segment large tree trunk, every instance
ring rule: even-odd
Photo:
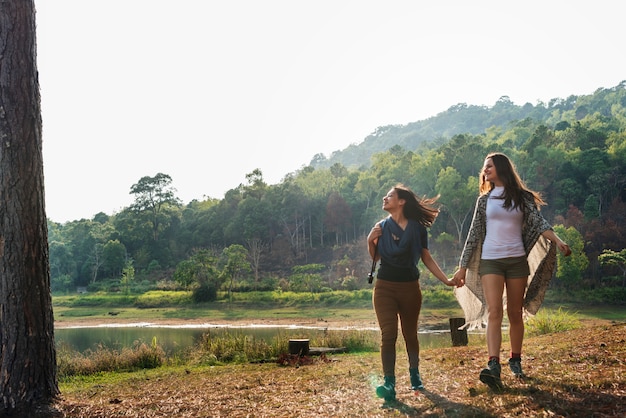
[[[50,289],[49,263],[44,195],[40,94],[36,64],[35,8],[32,0],[2,0],[0,4],[0,413],[28,409],[48,404],[58,393],[54,339],[54,327]]]

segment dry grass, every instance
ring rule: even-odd
[[[71,376],[76,375],[85,375],[94,374],[103,371],[130,371],[140,369],[150,369],[158,367],[164,364],[166,360],[166,355],[162,348],[156,345],[156,341],[154,339],[150,346],[144,343],[136,342],[133,347],[128,347],[118,351],[109,349],[100,345],[94,350],[88,350],[84,354],[63,348],[57,349],[57,363],[59,375]]]
[[[425,392],[410,391],[405,354],[398,354],[398,401],[386,404],[374,396],[374,386],[379,383],[380,363],[378,353],[337,355],[325,357],[303,358],[300,362],[284,365],[265,363],[196,368],[161,368],[137,373],[115,374],[115,382],[110,376],[94,377],[88,382],[76,380],[62,385],[62,396],[54,406],[64,417],[195,417],[512,417],[622,417],[626,411],[626,324],[596,325],[566,332],[529,338],[525,342],[524,368],[529,377],[524,380],[514,379],[508,370],[503,370],[504,391],[494,394],[478,381],[477,376],[485,361],[485,346],[455,347],[423,351],[421,357],[421,370],[426,387]]]

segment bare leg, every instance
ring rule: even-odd
[[[511,347],[511,352],[516,353],[521,353],[524,334],[524,324],[522,316],[522,310],[524,294],[527,280],[526,278],[510,278],[506,280],[507,304],[507,314],[510,326],[509,332]]]
[[[490,357],[494,356],[499,358],[502,338],[502,334],[501,330],[503,317],[503,308],[502,299],[505,283],[504,276],[495,274],[487,274],[482,276],[482,281],[483,289],[486,299],[488,311],[488,322],[486,331],[488,352]]]

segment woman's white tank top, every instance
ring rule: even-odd
[[[522,233],[523,213],[520,208],[513,209],[505,209],[503,206],[505,200],[500,198],[504,191],[504,187],[495,187],[492,191],[489,197],[486,208],[486,235],[482,251],[482,258],[491,260],[512,257],[524,256],[525,254],[522,237]]]

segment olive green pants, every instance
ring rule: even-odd
[[[395,376],[396,350],[396,345],[398,334],[398,318],[400,321],[400,325],[405,342],[410,368],[417,368],[419,364],[419,343],[417,334],[418,320],[422,302],[422,294],[418,281],[406,282],[395,282],[383,280],[376,280],[373,295],[373,303],[381,333],[381,357],[384,376]]]

